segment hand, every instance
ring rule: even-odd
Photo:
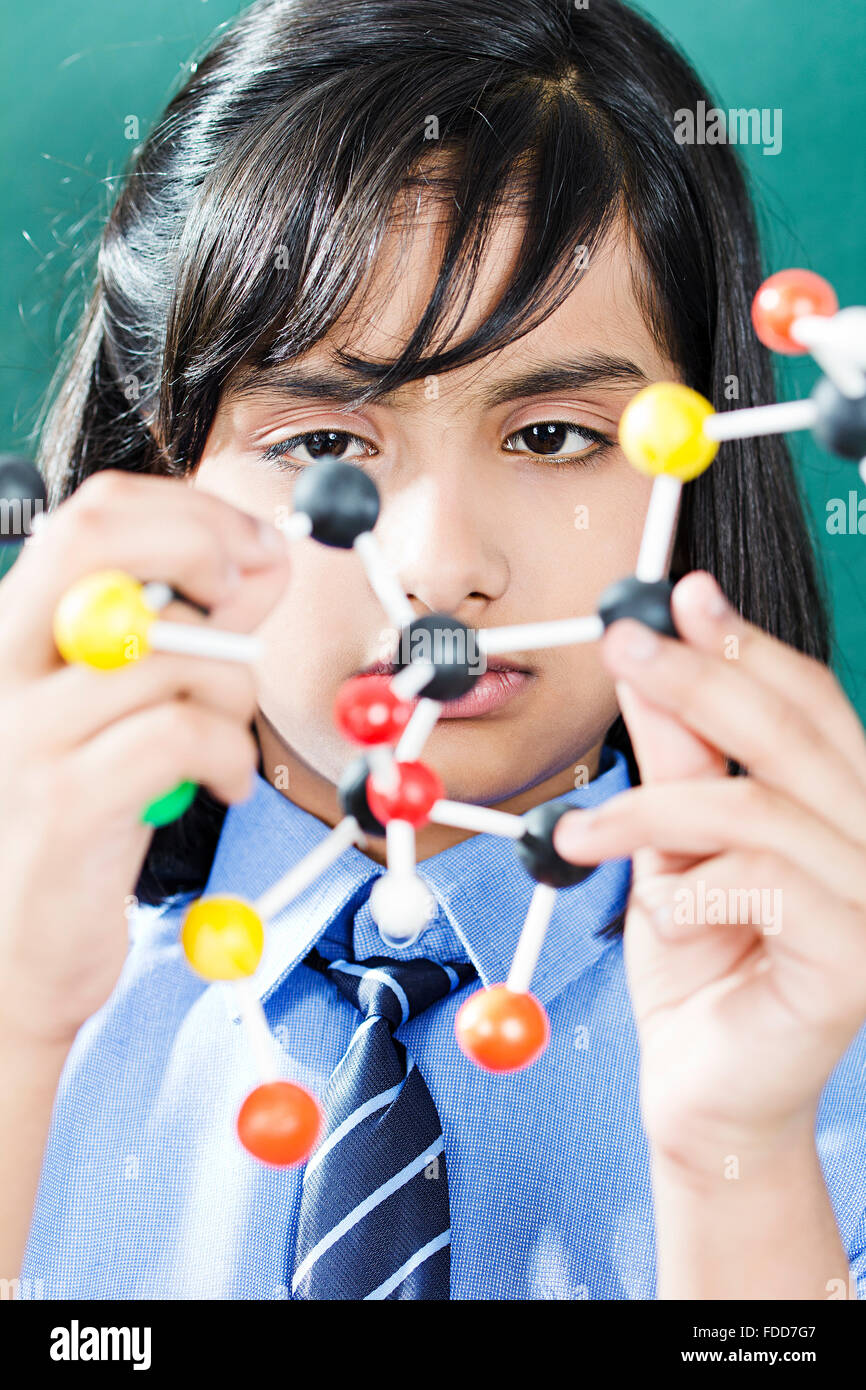
[[[558,824],[554,844],[565,859],[584,864],[633,855],[634,878],[624,935],[625,964],[641,1045],[641,1099],[645,1127],[653,1147],[696,1170],[709,1164],[716,1172],[726,1153],[764,1152],[814,1132],[814,1109],[826,1079],[866,1018],[866,740],[857,716],[830,672],[747,623],[729,606],[709,574],[692,574],[676,585],[672,605],[681,641],[664,638],[633,622],[616,623],[602,641],[603,661],[613,674],[643,783],[594,810],[570,812]],[[748,776],[728,777],[726,757],[748,769]]]
[[[64,665],[52,640],[52,618],[57,601],[76,579],[94,570],[119,567],[144,580],[164,580],[210,610],[213,625],[241,631],[257,626],[285,589],[289,563],[279,532],[183,481],[107,471],[91,478],[37,530],[0,586],[0,1019],[0,1030],[23,1040],[69,1043],[84,1020],[106,1002],[129,949],[124,904],[133,890],[153,831],[139,819],[146,804],[185,779],[203,784],[226,803],[248,796],[258,754],[249,726],[256,706],[254,675],[238,664],[158,652],[113,672]],[[174,605],[186,622],[201,621],[187,605]]]

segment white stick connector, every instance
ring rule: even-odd
[[[278,530],[290,541],[298,541],[311,535],[313,523],[311,518],[307,513],[300,511],[294,511],[286,520],[275,523]]]
[[[162,581],[150,581],[142,586],[142,599],[153,612],[159,612],[169,604],[176,597],[173,588],[168,584]]]
[[[858,399],[866,393],[866,376],[862,368],[866,343],[862,335],[862,320],[857,325],[857,319],[848,310],[831,316],[807,315],[795,320],[790,327],[790,336],[809,350],[813,358],[842,394],[851,399]],[[858,325],[861,332],[851,332]]]
[[[831,343],[854,364],[866,370],[866,306],[852,305],[839,310],[831,316],[805,315],[795,320],[791,328],[791,336],[808,348],[812,342]]]
[[[808,399],[798,400],[736,410],[717,412],[707,417],[703,425],[703,432],[709,438],[720,441],[781,433],[812,428],[817,420],[817,409],[813,400]]]
[[[280,1079],[279,1055],[276,1042],[270,1030],[260,1001],[252,984],[252,976],[229,982],[234,992],[237,1005],[256,1063],[262,1083],[269,1083]]]
[[[362,561],[370,584],[389,618],[399,629],[414,621],[415,615],[408,598],[384,558],[373,534],[368,531],[359,534],[354,541],[354,547]]]
[[[393,676],[390,683],[390,688],[399,699],[408,701],[414,698],[427,684],[435,673],[434,665],[425,659],[420,659],[412,661]]]
[[[357,840],[361,833],[358,823],[353,816],[345,816],[321,842],[269,888],[253,905],[260,918],[265,922],[272,918],[297,896],[353,843]]]
[[[396,789],[399,779],[395,756],[395,750],[387,745],[375,745],[368,748],[367,757],[376,787],[384,793]]]
[[[457,828],[463,828],[485,833],[490,833],[517,840],[523,837],[526,829],[526,823],[522,817],[499,811],[493,808],[475,805],[442,798],[434,803],[429,813],[429,820]]]
[[[556,899],[557,890],[548,884],[538,883],[535,888],[530,902],[525,921],[506,982],[507,988],[515,992],[525,993],[529,991]]]
[[[414,876],[416,869],[416,846],[414,826],[409,822],[393,818],[386,824],[386,847],[387,871],[397,877]]]
[[[147,638],[149,645],[156,651],[177,653],[251,665],[258,663],[263,657],[263,643],[255,635],[230,632],[209,627],[157,620],[149,628]]]
[[[426,741],[439,718],[442,708],[442,702],[430,699],[422,699],[418,703],[403,732],[395,748],[395,755],[398,761],[413,761],[419,757]]]
[[[674,536],[683,484],[679,479],[667,474],[660,474],[655,479],[650,496],[635,573],[637,579],[644,582],[655,582],[664,578],[667,574],[671,544]]]
[[[552,646],[592,642],[600,639],[604,630],[602,620],[596,615],[581,617],[483,629],[478,630],[479,650],[488,656]]]

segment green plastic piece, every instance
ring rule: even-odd
[[[163,826],[179,818],[191,805],[199,788],[196,783],[185,780],[168,792],[150,802],[144,809],[140,817],[144,823],[156,826]]]

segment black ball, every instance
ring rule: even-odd
[[[338,802],[344,814],[354,816],[362,830],[369,835],[385,837],[386,829],[373,814],[369,806],[366,791],[366,781],[372,769],[369,759],[364,755],[360,755],[348,764],[341,777],[337,788]]]
[[[479,646],[477,630],[446,614],[434,613],[406,625],[401,631],[399,647],[394,662],[397,669],[403,669],[414,660],[428,659],[434,666],[434,674],[420,693],[424,697],[442,701],[452,700],[466,694],[486,670],[486,659]]]
[[[46,504],[46,491],[42,477],[30,459],[14,454],[0,454],[0,544],[18,543],[26,539],[30,532],[34,516],[43,511]]]
[[[813,435],[828,451],[850,460],[858,461],[866,456],[866,394],[854,400],[844,395],[828,377],[820,378],[810,395],[817,408],[817,419],[812,429]]]
[[[599,601],[598,614],[606,629],[613,623],[621,619],[631,619],[641,622],[662,635],[678,637],[671,613],[671,597],[673,586],[670,580],[642,581],[632,575],[610,585],[603,593]]]
[[[307,514],[311,518],[313,538],[323,544],[338,548],[351,549],[357,536],[374,528],[379,514],[379,495],[375,484],[369,476],[356,467],[336,459],[328,459],[306,468],[294,486],[293,509]]]
[[[522,817],[526,827],[521,839],[514,841],[518,856],[533,879],[558,889],[575,885],[593,873],[596,866],[575,865],[563,859],[554,848],[552,838],[555,826],[567,811],[575,809],[567,801],[555,800],[533,808]]]

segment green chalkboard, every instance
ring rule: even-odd
[[[17,5],[7,18],[2,56],[2,182],[4,201],[0,224],[3,275],[0,305],[0,450],[31,452],[39,412],[61,344],[74,327],[99,230],[129,151],[127,117],[135,114],[146,131],[190,63],[216,29],[244,7],[233,0],[98,0],[42,0],[36,5]],[[762,144],[741,147],[755,190],[770,269],[806,264],[832,281],[843,305],[866,302],[866,162],[863,133],[866,128],[866,5],[847,0],[724,0],[709,7],[690,0],[649,0],[642,8],[686,51],[720,110],[751,107],[781,113],[781,147],[766,155]],[[831,524],[853,488],[866,495],[851,466],[826,455],[803,434],[792,439],[831,588],[838,636],[837,671],[866,718],[866,537]],[[784,394],[804,395],[817,374],[809,359],[784,362],[779,385]]]

